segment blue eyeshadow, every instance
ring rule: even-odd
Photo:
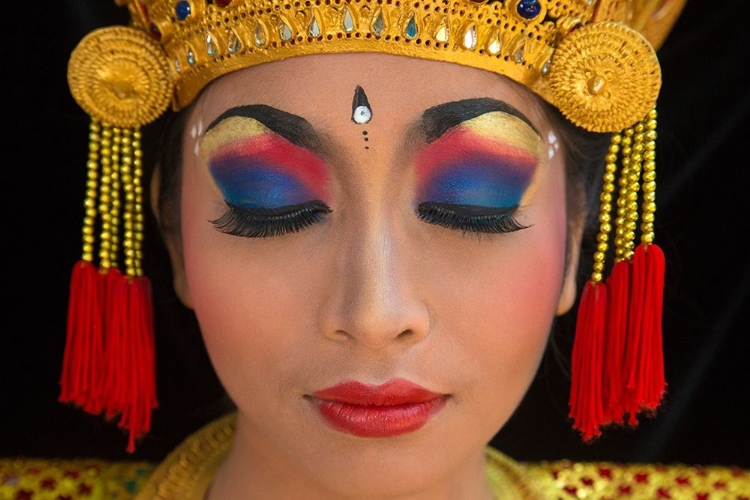
[[[304,185],[301,181],[263,162],[254,161],[246,158],[225,158],[211,162],[209,168],[227,203],[238,205],[248,208],[276,208],[303,203],[315,198]]]
[[[425,183],[422,195],[425,200],[455,204],[473,205],[500,208],[515,206],[519,205],[522,197],[528,187],[533,169],[523,168],[509,162],[505,163],[496,157],[475,157],[462,161],[460,165],[453,165],[441,166],[434,170],[434,175]]]

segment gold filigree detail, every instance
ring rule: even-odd
[[[645,117],[655,105],[661,84],[661,71],[655,52],[643,36],[619,22],[601,22],[574,30],[559,43],[552,60],[549,74],[553,103],[572,122],[589,130],[600,132],[610,132],[624,129]]]
[[[72,53],[68,67],[68,82],[73,97],[89,115],[108,124],[121,127],[137,127],[147,124],[159,117],[169,106],[173,84],[168,61],[159,45],[141,30],[123,27],[109,27],[93,31],[83,39]]]
[[[641,104],[645,113],[654,106],[651,97],[656,78],[647,78],[646,90],[623,84],[628,78],[614,78],[618,74],[642,76],[654,72],[654,50],[641,50],[643,43],[613,27],[591,32],[587,28],[617,21],[640,33],[654,46],[662,41],[671,28],[685,0],[562,0],[541,3],[541,13],[528,20],[516,10],[520,0],[489,2],[482,0],[420,0],[414,3],[373,0],[348,0],[301,2],[297,0],[235,0],[222,6],[213,3],[191,2],[192,11],[185,19],[176,19],[172,0],[117,0],[130,9],[133,29],[144,34],[135,43],[123,43],[124,55],[116,45],[105,49],[99,57],[107,64],[92,64],[81,70],[83,83],[70,84],[86,110],[105,121],[142,122],[158,114],[148,100],[163,102],[165,86],[172,101],[172,109],[179,110],[190,104],[208,83],[229,72],[269,62],[312,54],[375,52],[455,63],[503,75],[530,89],[552,105],[563,103],[579,125],[589,130],[616,131],[605,123],[629,122],[620,114],[629,115],[623,109],[646,94],[647,102]],[[598,73],[587,76],[580,89],[592,89],[579,101],[588,107],[577,112],[571,110],[574,99],[560,99],[561,90],[576,84],[569,69],[555,76],[555,67],[565,69],[565,60],[595,66]],[[624,39],[626,47],[613,47],[615,54],[607,59],[607,36],[613,45]],[[607,102],[621,120],[608,120]],[[625,56],[632,70],[614,61]],[[153,72],[141,69],[148,64],[159,70]],[[140,85],[141,76],[150,78],[147,85]],[[161,60],[170,60],[173,74]],[[476,24],[475,30],[466,31],[471,22]],[[99,47],[85,49],[95,55]],[[614,100],[613,89],[621,89]],[[98,68],[110,68],[103,75]],[[86,66],[81,61],[72,66]]]

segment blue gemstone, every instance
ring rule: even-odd
[[[191,8],[190,3],[186,0],[182,0],[177,3],[175,7],[175,14],[178,20],[182,21],[183,20],[190,16],[191,12]]]
[[[526,19],[532,19],[539,15],[541,11],[541,6],[539,0],[521,0],[517,5],[517,11],[520,16]]]
[[[415,21],[414,16],[412,15],[404,31],[405,36],[409,38],[413,38],[417,36],[418,32],[418,28]]]

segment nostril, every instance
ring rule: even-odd
[[[412,336],[414,335],[414,331],[411,329],[407,329],[397,335],[397,339],[407,339]]]

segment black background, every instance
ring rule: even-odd
[[[743,0],[717,2],[691,0],[660,52],[664,80],[659,106],[657,241],[668,256],[664,336],[668,394],[660,414],[634,431],[614,430],[594,444],[583,445],[566,420],[568,378],[551,357],[544,362],[537,381],[507,427],[496,438],[493,443],[515,458],[535,460],[559,458],[750,465],[750,342],[748,332],[750,272],[748,236],[750,119],[750,45],[747,28],[750,8]],[[188,331],[157,339],[160,407],[155,413],[152,431],[132,456],[125,453],[125,436],[112,424],[57,403],[70,269],[79,256],[88,120],[69,95],[66,79],[66,60],[80,38],[96,27],[126,22],[125,12],[110,1],[59,0],[52,2],[20,2],[3,14],[3,156],[4,268],[3,325],[0,329],[0,456],[93,457],[159,460],[188,433],[222,410],[214,404],[218,385],[195,334]],[[162,268],[164,249],[155,243],[145,258],[154,284],[158,311],[157,326],[190,318],[176,303]],[[560,348],[570,349],[564,338]]]

